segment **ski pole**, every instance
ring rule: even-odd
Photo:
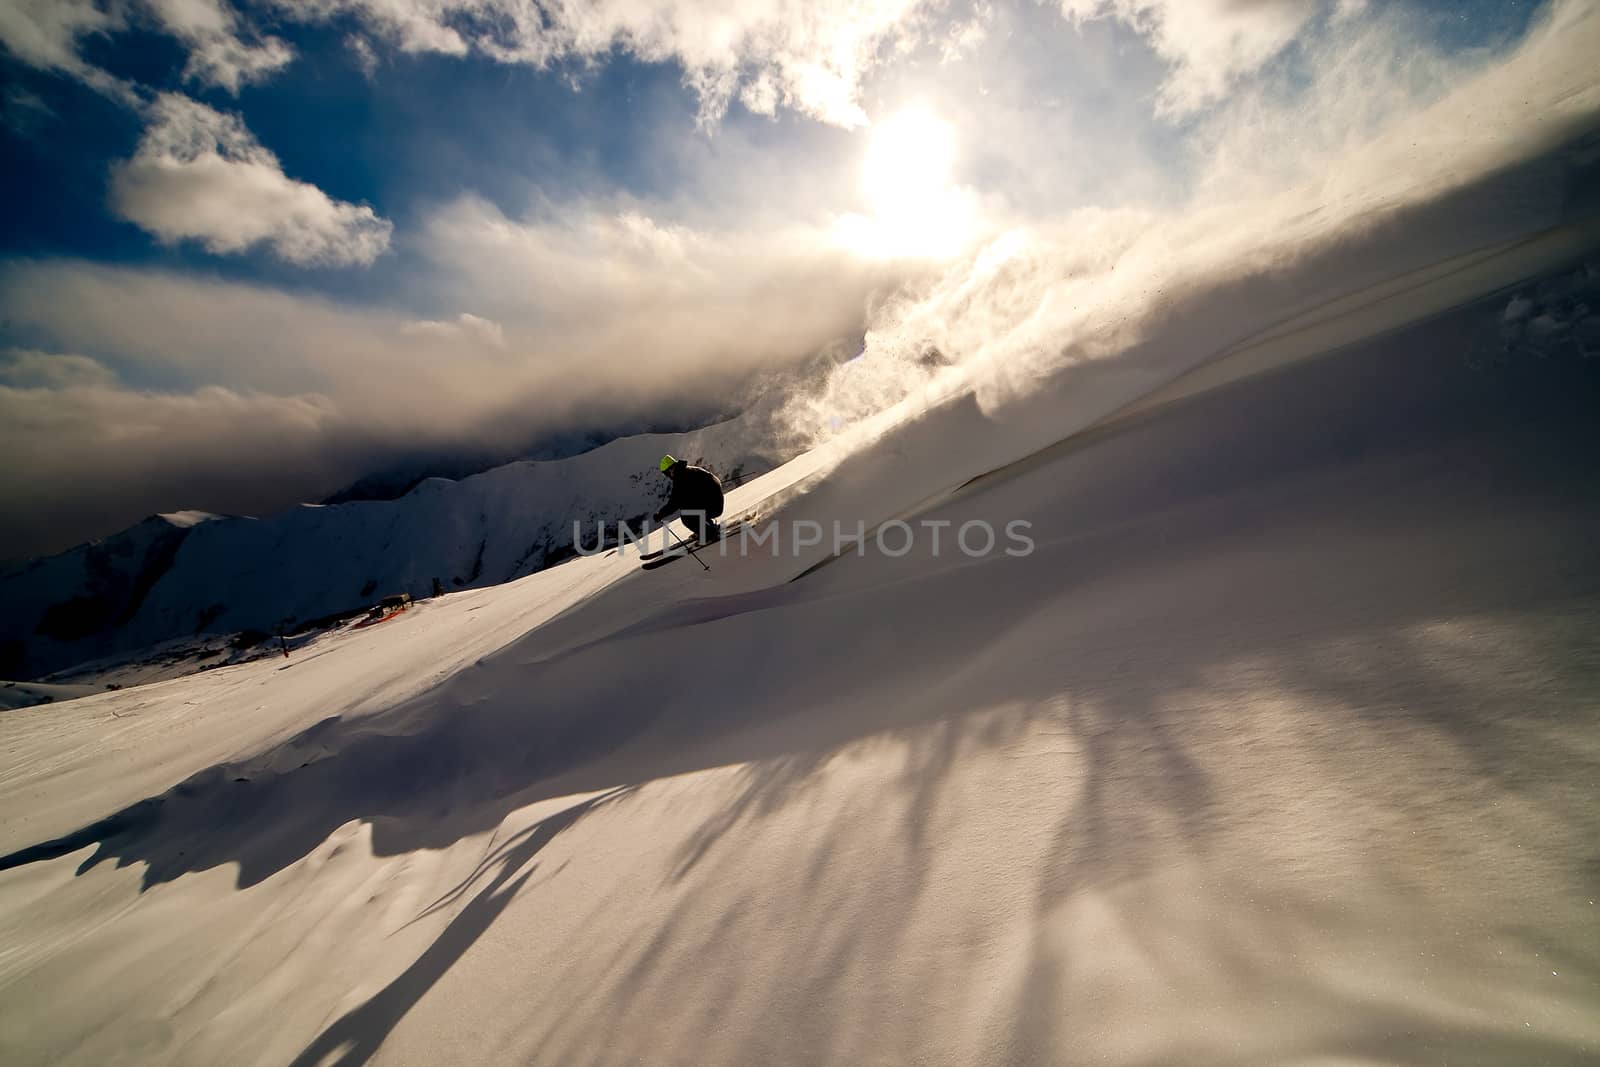
[[[709,571],[711,567],[697,556],[694,548],[687,538],[679,542],[678,547],[683,547],[693,559],[694,557],[704,570]]]
[[[680,548],[684,549],[693,558],[701,565],[704,570],[709,571],[710,569],[709,565],[699,558],[694,549],[690,544],[689,539],[686,538],[679,541],[670,548],[663,551],[662,556],[664,558],[669,554]]]
[[[695,510],[684,514],[692,514],[698,517],[698,529],[690,529],[690,537],[696,539],[703,534],[704,525],[708,518],[703,510]],[[693,546],[687,539],[684,543],[689,553],[702,567],[706,571],[710,570],[710,566],[698,557]],[[685,520],[685,527],[689,526],[687,520]]]
[[[686,545],[687,550],[693,559],[694,557],[706,572],[710,570],[709,565],[698,557],[693,547]]]

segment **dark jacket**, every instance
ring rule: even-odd
[[[704,468],[683,463],[673,469],[673,483],[670,497],[656,514],[658,521],[678,511],[701,512],[709,519],[722,515],[724,498],[721,482],[714,473]]]

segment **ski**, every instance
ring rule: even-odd
[[[675,556],[685,554],[685,547],[687,543],[682,540],[666,548],[641,554],[639,558],[641,562],[648,562],[660,559],[669,555]],[[696,544],[695,548],[701,547]]]
[[[697,550],[714,545],[735,533],[749,520],[736,519],[720,528],[721,532],[718,538],[708,541],[696,543],[690,547]],[[670,554],[680,555],[685,553],[686,541],[680,541],[670,547],[641,554],[639,558],[642,563],[657,561]]]
[[[680,547],[680,545],[672,545],[667,548],[643,553],[639,556],[640,562],[647,562],[658,559],[666,555],[670,552],[676,552]]]
[[[640,558],[642,570],[653,570],[683,556],[689,555],[698,550],[709,548],[728,538],[754,519],[734,520],[721,528],[721,535],[716,539],[690,546],[686,541],[681,541],[667,549],[642,554]]]

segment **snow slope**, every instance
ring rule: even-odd
[[[532,572],[570,551],[574,520],[592,537],[599,523],[636,518],[652,511],[667,488],[655,468],[664,451],[709,463],[723,473],[766,471],[778,461],[770,441],[762,440],[740,419],[687,433],[622,438],[584,454],[561,461],[511,463],[457,482],[430,478],[399,500],[302,507],[261,519],[225,518],[190,512],[155,517],[113,537],[0,574],[0,677],[32,677],[197,633],[223,634],[250,629],[272,631],[284,620],[303,622],[362,607],[392,592],[428,596],[436,576],[448,590],[497,584]]]
[[[156,515],[116,535],[44,560],[35,560],[0,575],[0,673],[8,677],[31,677],[44,672],[33,649],[51,645],[78,647],[126,623],[138,611],[154,582],[165,574],[185,537],[197,526],[192,512],[177,516]]]
[[[1596,242],[1582,153],[1560,148],[1554,187],[1513,166],[1221,284],[1211,294],[1151,321],[1123,352],[1041,370],[1018,390],[979,381],[920,395],[730,494],[774,522],[945,523],[944,550],[782,546],[640,573],[631,551],[569,561],[501,586],[452,593],[369,629],[328,633],[291,656],[0,715],[0,1057],[20,1063],[1139,1064],[1592,1063],[1600,1053],[1600,814],[1592,792],[1600,767],[1600,529]],[[949,551],[951,531],[976,521],[1031,523],[1034,552],[973,558]]]
[[[914,518],[1032,520],[1039,550],[1024,559],[849,553],[790,582],[805,561],[763,554],[638,574],[630,556],[575,560],[508,585],[449,596],[277,666],[270,661],[6,716],[5,811],[0,1030],[9,1062],[964,1063],[1583,1063],[1600,1050],[1595,894],[1599,574],[1594,359],[1470,359],[1510,304],[1503,298],[1332,356],[1253,377],[1081,438],[1077,446],[946,495]],[[785,468],[738,503],[806,473]]]
[[[95,687],[84,685],[52,685],[6,682],[0,684],[0,711],[39,705],[61,700],[71,700],[90,695],[96,691]]]

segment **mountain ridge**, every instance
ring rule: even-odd
[[[591,538],[602,524],[640,520],[665,496],[666,482],[655,473],[656,458],[667,450],[707,464],[727,478],[769,468],[784,459],[769,439],[739,418],[684,433],[624,436],[567,459],[519,459],[457,480],[427,477],[393,500],[354,500],[333,504],[308,502],[267,516],[219,516],[195,510],[153,515],[124,531],[0,573],[0,676],[27,682],[72,666],[196,634],[275,630],[358,609],[381,595],[430,596],[436,580],[446,591],[496,584],[539,570],[573,554],[573,531]]]

